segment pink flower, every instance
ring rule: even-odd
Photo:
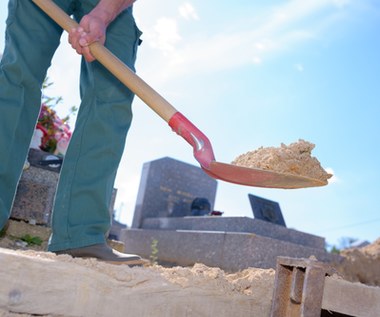
[[[37,125],[37,128],[43,132],[42,140],[40,148],[44,151],[52,153],[58,152],[63,155],[66,153],[67,147],[72,133],[68,124],[63,121],[51,107],[45,104],[42,104]],[[62,140],[61,144],[59,149],[57,149],[59,141]]]

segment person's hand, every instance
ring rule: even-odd
[[[94,56],[90,53],[89,45],[96,41],[100,42],[101,44],[105,43],[106,34],[106,30],[107,26],[103,20],[96,16],[93,16],[90,14],[84,16],[80,22],[80,26],[69,31],[69,42],[76,52],[84,57],[86,61],[91,62],[95,60]]]

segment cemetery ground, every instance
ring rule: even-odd
[[[264,316],[270,315],[275,275],[275,269],[249,268],[235,272],[227,272],[215,267],[208,267],[199,262],[190,267],[166,267],[156,264],[132,268],[107,264],[91,259],[75,259],[65,255],[57,256],[52,253],[45,252],[50,231],[47,226],[33,225],[20,221],[11,220],[7,229],[0,238],[0,260],[1,264],[0,277],[1,282],[0,316],[104,316]],[[330,263],[337,271],[330,279],[360,283],[365,287],[378,291],[380,284],[380,238],[366,247],[341,251],[342,261],[338,263]],[[151,261],[159,260],[159,249],[152,249]],[[22,286],[5,286],[4,281],[21,285]],[[5,289],[11,289],[6,297],[3,293]],[[114,242],[114,247],[119,248],[124,246]]]

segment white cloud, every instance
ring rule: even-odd
[[[160,65],[164,70],[158,74],[165,74],[166,79],[172,78],[191,73],[209,72],[240,67],[261,64],[284,52],[294,50],[300,44],[319,36],[324,29],[326,21],[336,12],[337,4],[341,5],[346,4],[349,0],[310,0],[306,2],[302,0],[294,0],[269,10],[257,12],[257,18],[253,20],[251,14],[243,16],[232,23],[227,23],[219,29],[218,33],[209,33],[206,28],[204,33],[188,34],[179,34],[178,17],[174,15],[170,18],[159,18],[153,28],[146,31],[148,44],[162,52],[163,56],[157,57],[157,51],[153,52],[156,60],[160,58]],[[195,19],[198,15],[193,7],[188,1],[179,7],[180,16],[187,19]],[[296,68],[301,72],[301,66]]]
[[[350,0],[332,0],[335,5],[339,8],[341,8],[346,6],[352,1]]]
[[[253,63],[256,64],[261,64],[262,63],[262,59],[260,57],[256,56],[254,56],[252,60]]]
[[[255,47],[259,50],[263,50],[267,47],[266,46],[264,43],[260,42],[259,42],[255,44]]]
[[[340,182],[340,180],[335,174],[334,170],[331,168],[325,168],[325,171],[328,173],[333,175],[328,181],[329,184],[336,183]]]
[[[178,8],[180,16],[181,16],[187,20],[198,20],[199,18],[199,17],[196,11],[192,5],[188,2],[187,2],[183,4]]]
[[[52,61],[52,64],[48,71],[49,81],[53,83],[44,93],[48,96],[53,97],[61,97],[62,95],[63,100],[55,109],[60,116],[64,117],[70,112],[70,108],[74,106],[78,107],[80,103],[79,77],[81,57],[74,51],[68,43],[67,35],[65,32],[61,40],[61,44],[57,50]],[[75,122],[75,117],[71,116],[69,124],[73,129]]]
[[[138,192],[140,181],[141,176],[138,170],[136,170],[136,173],[130,175],[126,175],[120,172],[116,180],[117,194],[114,208],[118,211],[118,220],[123,223],[131,224],[133,219],[134,209]]]
[[[147,31],[149,43],[154,47],[160,50],[164,53],[168,53],[175,50],[175,45],[182,39],[178,32],[178,28],[177,21],[171,18],[162,17],[159,18],[151,31]]]

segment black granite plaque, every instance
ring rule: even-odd
[[[249,199],[254,216],[254,218],[270,222],[279,225],[286,227],[285,223],[279,204],[276,202],[266,199],[250,194],[248,194]]]
[[[217,185],[217,181],[209,176],[199,167],[188,164],[168,157],[163,158],[148,162],[143,165],[142,175],[136,203],[134,216],[132,226],[134,228],[140,228],[145,218],[160,217],[182,217],[191,215],[191,205],[194,199],[198,197],[202,197],[208,199],[212,211],[215,200]]]

